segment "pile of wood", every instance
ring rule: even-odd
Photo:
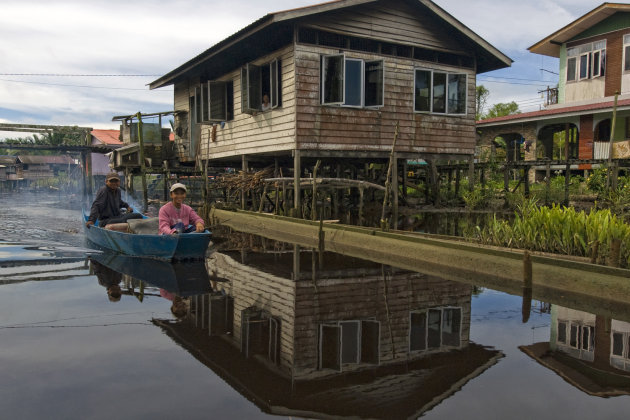
[[[262,189],[264,186],[264,180],[269,177],[273,176],[274,171],[273,167],[269,167],[256,172],[248,172],[240,171],[237,173],[224,175],[216,180],[211,186],[210,188],[215,189],[241,190],[248,191]]]

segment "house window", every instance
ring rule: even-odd
[[[624,50],[623,48],[624,54],[624,72],[630,71],[630,35],[624,35],[623,39],[624,45]]]
[[[267,358],[274,363],[279,364],[280,348],[280,319],[272,316],[268,312],[252,307],[242,310],[241,351],[248,357],[259,355]]]
[[[234,119],[233,104],[233,82],[212,81],[202,84],[200,88],[195,88],[195,97],[196,123],[229,121]]]
[[[606,40],[595,41],[595,42],[567,48],[567,71],[566,78],[567,82],[586,80],[598,77],[605,76],[606,58]]]
[[[567,322],[561,321],[559,321],[558,324],[557,341],[560,343],[566,344],[567,338],[566,330],[567,326]]]
[[[342,54],[337,55],[322,56],[321,67],[321,103],[325,105],[334,105],[358,107],[376,107],[384,105],[384,68],[382,60],[372,61],[351,58],[347,58]]]
[[[280,107],[281,105],[281,61],[277,59],[271,62],[259,66],[249,63],[241,71],[241,112],[250,114]]]
[[[333,369],[341,371],[343,365],[365,363],[378,364],[380,359],[379,345],[380,339],[380,322],[372,320],[348,320],[321,324],[319,334],[319,369]]]
[[[594,327],[571,322],[570,327],[569,346],[576,349],[588,351],[590,352],[593,351],[594,345]]]
[[[576,72],[577,68],[576,63],[577,59],[576,57],[572,57],[567,60],[567,81],[575,81],[576,79]]]
[[[584,54],[579,57],[580,58],[579,65],[579,78],[580,80],[590,78],[589,65],[589,54]]]
[[[443,113],[452,114],[466,114],[467,86],[467,78],[466,74],[449,73],[419,69],[415,71],[414,94],[414,111],[423,112]]]
[[[461,342],[461,308],[457,307],[446,307],[444,308],[433,308],[426,310],[410,312],[410,319],[409,352],[421,351],[449,347],[459,347]]]

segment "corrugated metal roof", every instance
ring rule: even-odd
[[[19,161],[25,164],[75,164],[75,160],[70,157],[65,155],[56,155],[58,156],[50,155],[19,155],[18,158]]]
[[[268,14],[259,19],[216,44],[205,51],[149,84],[150,90],[173,84],[176,78],[201,64],[212,57],[217,56],[240,40],[256,36],[259,31],[270,25],[295,21],[317,14],[369,3],[374,3],[379,0],[335,0],[327,2]],[[478,62],[478,74],[488,71],[510,66],[512,60],[436,4],[430,0],[416,0],[417,4],[427,8],[457,32],[467,38],[483,52],[487,59],[483,61],[485,68],[481,68],[482,64]]]
[[[5,155],[1,155],[0,158],[0,164],[7,165],[13,165],[17,163],[17,157],[15,156]]]
[[[119,139],[120,131],[118,130],[95,129],[91,131],[91,135],[96,139],[102,143],[108,145],[121,145],[124,143]]]
[[[614,101],[601,102],[589,104],[572,106],[560,107],[545,110],[516,114],[477,121],[477,127],[496,125],[500,125],[502,123],[523,122],[523,120],[529,120],[544,119],[552,117],[560,117],[564,115],[581,115],[599,111],[601,112],[612,111]],[[618,100],[618,108],[630,107],[630,99]]]

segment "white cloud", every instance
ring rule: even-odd
[[[48,0],[3,0],[0,19],[0,59],[0,120],[22,123],[85,125],[99,127],[112,127],[111,116],[116,115],[169,110],[172,106],[172,95],[166,88],[150,92],[146,84],[194,57],[206,49],[268,13],[314,4],[321,0],[271,0],[264,2],[252,0],[135,0],[63,0],[52,2]],[[600,4],[594,1],[578,0],[502,0],[438,0],[437,4],[516,61],[512,68],[479,76],[498,75],[505,77],[551,80],[548,74],[541,74],[539,69],[544,66],[557,71],[557,62],[541,63],[541,57],[527,53],[526,48]],[[487,84],[494,102],[531,98],[538,86]],[[54,77],[8,76],[7,73],[102,74],[149,74],[158,76],[140,77]],[[95,88],[61,85],[99,86]]]

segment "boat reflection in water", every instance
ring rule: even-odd
[[[154,324],[266,413],[312,417],[344,416],[378,418],[406,418],[419,415],[453,394],[469,380],[479,375],[503,357],[502,352],[469,342],[472,286],[327,253],[322,255],[296,246],[267,241],[269,248],[215,251],[207,261],[213,292],[189,297],[189,315],[181,319],[153,319]]]
[[[555,372],[572,385],[591,395],[606,397],[621,395],[630,395],[630,322],[614,319],[608,316],[594,314],[557,305],[552,305],[551,314],[550,341],[537,343],[527,346],[520,346],[521,350],[540,363]]]
[[[100,284],[104,286],[113,283],[112,279],[119,279],[117,283],[124,282],[122,290],[127,290],[127,294],[134,293],[135,288],[143,289],[145,283],[181,297],[192,296],[210,292],[211,288],[207,269],[204,261],[197,261],[174,263],[152,259],[109,253],[101,253],[90,256],[94,273],[96,274]]]

